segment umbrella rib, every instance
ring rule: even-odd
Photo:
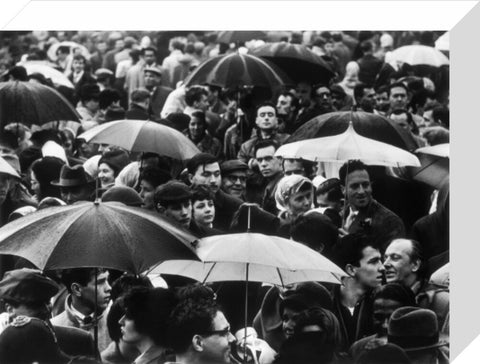
[[[282,285],[282,287],[286,287],[285,286],[282,276],[278,267],[277,266],[276,270],[278,274],[280,281]]]
[[[202,283],[205,284],[205,283],[209,277],[217,263],[215,263],[217,262],[213,263],[211,268],[209,270]],[[204,262],[203,264],[205,264]]]

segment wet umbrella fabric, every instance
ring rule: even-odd
[[[207,60],[198,66],[185,81],[186,86],[209,84],[224,88],[229,88],[233,89],[246,86],[255,86],[273,89],[292,82],[277,66],[261,58],[246,54],[232,53],[233,54],[218,56]]]
[[[302,140],[337,135],[346,131],[351,121],[355,130],[359,135],[385,143],[389,144],[408,151],[412,151],[418,148],[417,144],[412,135],[407,132],[393,121],[385,117],[371,113],[360,111],[339,111],[325,114],[315,117],[303,125],[298,129],[287,139],[286,143],[290,143]]]
[[[304,140],[283,145],[276,151],[275,155],[285,158],[303,158],[308,160],[328,162],[344,162],[349,160],[358,159],[369,165],[401,167],[409,166],[420,167],[420,162],[416,156],[404,150],[385,143],[361,136],[355,132],[352,122],[346,131],[340,135]]]
[[[250,54],[266,59],[277,65],[281,69],[293,80],[297,83],[301,81],[308,81],[313,84],[322,83],[327,84],[336,75],[331,68],[322,58],[313,52],[305,45],[295,44],[284,42],[270,43],[253,49]]]
[[[130,151],[143,152],[151,152],[171,157],[180,160],[184,160],[192,157],[200,151],[187,137],[178,131],[170,127],[150,121],[140,120],[119,120],[106,123],[95,127],[77,137],[83,139],[88,143],[111,144],[121,147]]]
[[[79,121],[80,117],[68,100],[53,88],[36,83],[17,81],[6,82],[0,83],[0,125],[3,126],[10,123],[21,123],[30,126],[33,124],[42,125],[48,122],[55,121],[66,120]]]
[[[444,182],[449,176],[449,143],[420,148],[415,152],[419,159],[421,164],[421,167],[411,169],[412,174],[412,178],[418,181],[423,182],[437,189],[441,187]]]
[[[0,228],[0,254],[16,255],[27,259],[40,269],[47,270],[83,267],[101,267],[139,274],[158,262],[169,259],[183,259],[198,260],[192,244],[197,238],[159,215],[139,208],[130,207],[118,202],[95,203],[91,202],[80,202],[69,206],[53,207],[41,210],[14,221]]]

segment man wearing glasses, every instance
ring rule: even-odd
[[[228,194],[238,198],[245,202],[246,185],[247,175],[248,166],[244,163],[236,159],[223,162],[220,167],[222,176],[221,189]]]
[[[188,298],[181,301],[172,312],[171,319],[168,329],[168,336],[170,339],[170,345],[176,353],[176,361],[165,364],[225,364],[230,363],[231,345],[235,340],[235,338],[230,331],[230,326],[222,311],[213,300]]]

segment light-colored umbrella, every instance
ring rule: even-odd
[[[47,78],[51,79],[51,80],[55,86],[65,86],[73,89],[74,87],[70,80],[61,72],[47,64],[43,62],[32,61],[30,62],[26,62],[21,64],[21,66],[25,67],[28,75],[35,73],[39,73],[43,75]]]
[[[437,49],[428,46],[422,45],[408,45],[395,49],[392,53],[392,59],[396,61],[400,61],[408,64],[412,66],[420,65],[424,65],[436,67],[440,67],[445,65],[449,65],[449,59],[441,52]]]
[[[151,152],[171,157],[178,160],[184,160],[192,157],[201,151],[187,137],[180,132],[170,127],[150,121],[140,120],[117,120],[97,126],[76,137],[84,140],[88,143],[109,144],[118,146],[130,151],[143,152]]]
[[[4,158],[0,157],[0,174],[6,174],[12,177],[18,178],[18,179],[22,178],[20,176],[15,170]]]
[[[420,160],[421,166],[417,168],[412,168],[412,178],[425,183],[436,188],[440,188],[445,180],[449,175],[449,143],[442,144],[420,148],[415,151],[416,154]]]
[[[432,146],[423,147],[416,150],[415,153],[418,153],[427,154],[440,157],[449,158],[450,147],[449,143],[443,143],[445,144],[440,144]]]
[[[301,158],[312,160],[327,162],[344,162],[349,160],[358,159],[369,165],[394,166],[395,167],[412,166],[419,167],[420,163],[416,156],[400,148],[368,138],[362,136],[356,133],[351,122],[345,133],[333,136],[304,140],[296,142],[285,144],[276,151],[275,155],[285,158]]]
[[[86,47],[78,43],[71,41],[65,41],[57,43],[56,43],[51,46],[50,47],[47,52],[48,57],[53,61],[57,60],[57,56],[56,53],[57,49],[61,46],[65,46],[69,47],[70,51],[70,54],[72,54],[75,48],[79,48],[82,55],[87,59],[88,59],[92,56]]]
[[[441,35],[435,42],[435,48],[441,51],[449,51],[450,49],[450,32],[448,31]]]

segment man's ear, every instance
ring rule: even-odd
[[[15,313],[14,309],[12,305],[8,303],[5,303],[5,311],[11,316]]]
[[[341,187],[342,194],[345,196],[346,189],[345,186],[341,185],[340,187]]]
[[[166,210],[165,207],[164,207],[159,203],[157,203],[156,206],[156,210],[160,213],[164,214]]]
[[[345,267],[345,271],[349,276],[354,277],[356,273],[356,267],[351,264],[347,264]]]
[[[411,265],[412,263],[412,272],[417,273],[420,268],[421,264],[421,261],[418,259],[414,261],[412,261]]]
[[[189,173],[188,174],[188,178],[191,184],[193,185],[193,174]]]
[[[201,336],[197,334],[198,335],[194,335],[192,339],[192,346],[194,350],[198,352],[202,352],[204,350],[203,345],[203,340]]]
[[[71,291],[72,295],[74,295],[78,297],[80,297],[82,293],[81,292],[81,285],[78,283],[72,283],[71,286]]]

